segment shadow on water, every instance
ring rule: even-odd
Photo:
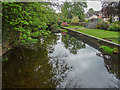
[[[3,67],[2,65],[3,71],[3,88],[114,88],[118,87],[118,82],[120,75],[119,77],[118,69],[119,65],[116,56],[111,56],[104,54],[96,49],[90,46],[71,36],[67,35],[62,35],[59,33],[55,34],[52,34],[50,38],[42,39],[40,39],[40,42],[34,47],[33,48],[17,47],[10,50],[5,54],[3,56],[4,58],[7,57],[9,61],[3,61]]]

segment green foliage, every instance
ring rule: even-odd
[[[86,19],[85,22],[86,23],[88,23],[90,21]]]
[[[120,29],[120,25],[115,23],[113,23],[109,26],[108,30],[117,31],[119,31]]]
[[[99,49],[103,49],[103,51],[109,54],[111,54],[115,52],[118,52],[118,49],[117,48],[113,48],[113,49],[107,46],[103,45],[99,47],[101,48]]]
[[[8,61],[8,58],[3,58],[2,61]]]
[[[94,12],[93,8],[91,8],[87,11],[90,12]]]
[[[84,18],[84,8],[88,7],[87,6],[86,2],[71,2],[73,3],[69,2],[64,2],[64,4],[61,8],[61,10],[63,14],[64,17],[67,18],[72,19],[73,15],[75,15],[79,17],[79,20],[83,20]]]
[[[118,24],[120,25],[120,21],[116,21],[113,23]]]
[[[97,23],[96,28],[100,29],[104,29],[107,30],[108,29],[110,24],[108,23],[110,22],[104,21],[100,21],[102,22],[98,22],[98,25]]]
[[[70,23],[71,21],[71,19],[69,19],[65,18],[64,21],[65,22]]]
[[[74,16],[71,21],[73,23],[78,23],[79,19],[78,16]]]
[[[49,6],[49,4],[40,2],[3,2],[2,4],[3,16],[3,20],[2,25],[3,23],[3,38],[10,37],[10,40],[15,42],[18,41],[18,43],[26,44],[27,43],[31,44],[32,43],[37,43],[38,40],[33,38],[44,37],[50,36],[49,35],[50,33],[51,32],[46,30],[47,28],[57,24],[57,16],[55,12]]]
[[[66,29],[62,29],[61,32],[63,32],[67,33],[68,31]]]

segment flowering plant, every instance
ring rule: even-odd
[[[69,25],[65,22],[62,22],[63,27],[64,26],[68,26]]]

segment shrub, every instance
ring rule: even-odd
[[[98,25],[97,23],[96,28],[100,29],[104,29],[107,30],[108,29],[110,24],[108,23],[110,22],[104,21],[100,21],[102,22],[98,22]]]
[[[113,23],[109,26],[108,30],[115,31],[119,31],[120,29],[120,25],[115,23]]]
[[[113,23],[118,24],[120,25],[120,21],[116,21]]]
[[[65,22],[62,22],[62,26],[67,26],[69,25]]]
[[[80,21],[79,20],[78,16],[75,16],[73,17],[71,22],[73,23],[77,23],[76,24]]]
[[[90,21],[86,19],[85,22],[86,23],[88,23]]]
[[[71,19],[64,19],[65,22],[70,23],[71,21]]]
[[[66,29],[62,29],[61,32],[64,33],[62,32],[67,33],[67,30]]]

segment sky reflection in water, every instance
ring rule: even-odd
[[[96,55],[99,51],[75,38],[68,35],[66,35],[62,36],[59,32],[57,35],[53,35],[53,37],[47,39],[45,42],[43,41],[42,49],[41,46],[38,47],[34,50],[32,50],[24,48],[20,49],[20,48],[13,49],[13,51],[10,51],[8,55],[4,55],[8,57],[8,62],[3,62],[3,87],[16,87],[43,88],[56,88],[54,87],[63,88],[114,88],[114,87],[118,88],[118,79],[111,73],[109,73],[104,62],[103,58]]]

